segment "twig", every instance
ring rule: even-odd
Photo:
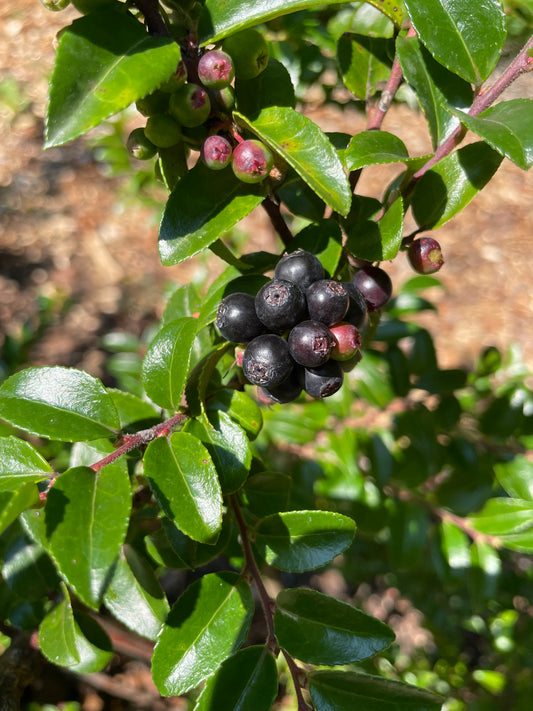
[[[298,711],[312,711],[311,709],[303,697],[299,676],[300,676],[300,670],[290,655],[285,650],[281,650],[286,660],[294,684],[298,707]]]
[[[166,37],[170,37],[171,35],[160,13],[157,0],[133,0],[133,4],[140,10],[144,17],[149,34],[153,36]]]
[[[289,244],[293,238],[293,236],[281,213],[279,202],[274,201],[270,196],[263,200],[262,205],[270,219],[274,228],[285,246]]]

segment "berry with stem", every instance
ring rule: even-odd
[[[375,311],[383,308],[389,300],[392,294],[392,283],[390,277],[385,271],[378,267],[367,265],[358,270],[352,278],[352,282],[360,291],[366,303],[369,312]]]

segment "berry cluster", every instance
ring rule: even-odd
[[[265,179],[273,168],[274,156],[261,141],[253,139],[244,140],[237,132],[230,116],[235,100],[235,95],[232,83],[235,77],[245,80],[255,78],[266,68],[269,56],[267,44],[260,32],[248,28],[225,39],[221,48],[207,50],[201,56],[187,57],[187,62],[181,60],[173,75],[157,90],[136,103],[137,108],[147,119],[145,127],[134,129],[127,140],[128,151],[137,159],[146,160],[163,151],[176,148],[176,154],[181,150],[182,162],[184,147],[200,150],[200,160],[210,169],[219,170],[231,165],[236,176],[245,183],[257,183]]]
[[[321,263],[314,254],[299,249],[282,257],[276,266],[273,279],[266,283],[255,296],[242,292],[231,293],[220,302],[215,323],[222,336],[229,341],[246,345],[242,359],[243,372],[249,382],[260,387],[263,395],[273,402],[286,403],[297,398],[303,390],[312,397],[321,398],[333,395],[342,385],[345,372],[349,370],[360,360],[361,330],[366,323],[367,312],[382,308],[391,296],[392,284],[387,274],[378,267],[367,266],[359,270],[349,282],[342,282],[327,278]]]

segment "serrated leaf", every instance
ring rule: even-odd
[[[411,205],[417,224],[421,227],[434,229],[441,226],[466,207],[469,203],[494,175],[504,157],[483,142],[478,142],[463,147],[444,158],[422,176],[416,184],[411,201]]]
[[[200,42],[203,45],[215,41],[244,28],[287,14],[315,7],[317,3],[316,0],[257,0],[252,4],[248,4],[243,9],[242,0],[227,0],[222,3],[218,0],[206,0],[200,17],[198,29]],[[403,18],[401,6],[393,0],[365,0],[386,15],[399,27]],[[330,0],[328,4],[338,4],[344,0]]]
[[[148,36],[142,24],[121,9],[107,8],[74,21],[62,34],[59,44],[51,84],[46,126],[46,147],[58,146],[79,136],[108,118],[154,90],[174,72],[181,57],[179,45],[170,38]]]
[[[180,286],[176,289],[167,301],[164,313],[162,319],[162,325],[164,326],[175,320],[195,315],[199,311],[202,304],[202,300],[195,285],[192,283]]]
[[[340,514],[326,511],[291,511],[273,515],[259,521],[255,530],[255,544],[262,557],[271,565],[282,570],[293,572],[300,572],[320,567],[331,561],[335,556],[343,552],[352,542],[356,528],[354,520]]]
[[[504,498],[490,498],[480,512],[470,517],[469,521],[476,530],[488,535],[498,536],[502,535],[519,533],[533,527],[533,502],[524,500]]]
[[[34,483],[47,478],[52,470],[47,461],[28,443],[13,436],[0,437],[0,491],[12,491],[27,483]]]
[[[208,451],[196,437],[183,432],[175,432],[168,438],[158,438],[149,444],[144,457],[144,471],[154,495],[165,514],[174,521],[183,532],[195,540],[205,543],[215,543],[221,528],[222,518],[222,497],[216,471]]]
[[[143,361],[143,382],[147,395],[161,407],[169,409],[177,409],[180,405],[187,376],[192,349],[198,326],[197,319],[187,317],[177,319],[169,323],[161,329],[150,343]]]
[[[371,261],[381,261],[393,259],[397,254],[401,245],[403,230],[403,203],[402,198],[398,197],[383,215],[379,221],[368,220],[364,222],[355,224],[348,232],[347,248],[359,258]]]
[[[120,425],[122,431],[137,432],[138,430],[147,428],[151,425],[156,424],[161,421],[160,412],[149,402],[131,393],[125,391],[108,388],[108,389],[118,413]]]
[[[242,123],[268,145],[289,164],[325,203],[343,216],[349,212],[351,201],[351,191],[346,174],[334,148],[320,128],[308,118],[289,107],[267,107],[252,119],[234,111],[234,118]]]
[[[265,517],[286,510],[288,507],[292,482],[291,477],[279,472],[264,471],[251,475],[247,480],[244,487],[243,493],[245,504],[253,514],[259,517]]]
[[[262,184],[256,185],[248,185],[237,179],[230,168],[219,171],[210,170],[199,161],[194,168],[186,173],[173,190],[166,204],[159,232],[159,252],[162,263],[167,266],[182,262],[208,247],[259,205],[266,196],[265,188]]]
[[[83,602],[94,609],[98,609],[112,574],[115,563],[126,534],[131,506],[131,490],[125,462],[110,464],[97,473],[88,467],[81,466],[68,470],[59,477],[48,494],[45,511],[47,547],[65,581],[72,587]]]
[[[23,512],[39,500],[36,484],[28,483],[18,487],[16,491],[0,491],[0,534]]]
[[[188,420],[183,429],[203,442],[210,454],[217,471],[222,491],[225,494],[233,493],[239,489],[247,478],[251,463],[252,456],[249,441],[241,427],[237,424],[224,412],[211,412],[209,420],[205,418]]]
[[[104,597],[104,604],[114,617],[136,633],[151,640],[155,640],[169,612],[169,606],[162,589],[152,569],[144,559],[130,546],[125,545],[120,553],[112,578]]]
[[[297,589],[286,589],[278,594],[274,621],[276,636],[280,645],[294,657],[306,663],[331,666],[350,663],[366,659],[388,647],[396,639],[392,629],[377,619],[345,603],[313,590]]]
[[[461,122],[499,152],[504,155],[525,171],[533,165],[533,123],[531,119],[533,112],[533,99],[519,98],[501,102],[474,117],[457,110],[451,110],[453,114],[459,118]]]
[[[112,399],[100,381],[83,371],[61,367],[41,367],[27,369],[14,374],[4,382],[0,388],[0,416],[17,427],[43,437],[64,441],[92,440],[105,437],[116,436],[119,425],[118,415]]]
[[[243,642],[250,624],[254,606],[250,587],[236,573],[224,572],[207,574],[192,584],[175,603],[161,632],[152,657],[152,673],[154,681],[161,694],[165,696],[179,695],[188,691],[214,672],[225,659],[238,649]]]
[[[523,455],[518,455],[508,462],[495,464],[494,469],[497,478],[500,484],[511,497],[529,501],[533,501],[533,462],[529,460]]]
[[[505,17],[501,4],[498,0],[484,0],[478,3],[467,0],[404,0],[413,25],[421,40],[438,62],[467,81],[478,85],[490,75],[498,60],[506,37],[506,28]]]
[[[428,123],[434,150],[449,135],[458,124],[450,115],[444,106],[448,105],[457,108],[468,108],[473,100],[473,91],[471,85],[439,64],[423,46],[416,37],[398,37],[396,41],[397,56],[401,66],[405,79],[414,90]]]
[[[347,169],[351,171],[371,165],[382,164],[396,162],[404,162],[409,156],[407,149],[402,141],[396,135],[380,130],[373,130],[371,131],[363,131],[355,135],[351,140],[344,154],[344,158]]]
[[[394,43],[392,39],[347,33],[338,39],[337,48],[337,62],[343,82],[356,98],[364,101],[375,95],[380,85],[386,82],[390,74],[394,52]]]
[[[278,693],[278,674],[275,660],[272,654],[263,646],[252,646],[239,650],[235,655],[224,661],[215,674],[207,680],[206,684],[195,706],[193,711],[263,711],[270,711]]]
[[[356,708],[366,711],[440,711],[443,702],[442,698],[425,690],[399,682],[368,675],[345,671],[314,671],[309,674],[309,688],[316,711],[352,711]]]

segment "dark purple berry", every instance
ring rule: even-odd
[[[434,239],[430,237],[421,237],[410,244],[407,253],[408,259],[412,267],[417,273],[424,274],[431,274],[440,270],[444,263],[444,260],[440,244]]]
[[[255,298],[255,306],[257,315],[260,321],[268,328],[275,331],[282,331],[291,328],[306,316],[306,304],[304,294],[297,285],[290,281],[273,279],[261,288]]]
[[[250,383],[264,387],[271,387],[279,385],[288,378],[294,366],[294,362],[290,355],[287,342],[281,336],[274,334],[265,334],[257,337],[250,342],[244,352],[242,364],[244,374]]]
[[[343,382],[344,374],[341,366],[339,362],[330,359],[324,364],[315,368],[304,368],[303,377],[303,387],[306,393],[315,398],[323,398],[331,396],[339,390]]]
[[[265,397],[267,401],[284,404],[294,401],[298,398],[302,391],[301,379],[299,375],[300,368],[296,365],[287,379],[278,385],[267,388],[263,387],[261,389],[261,394]]]
[[[380,268],[368,265],[356,272],[351,281],[360,291],[364,298],[369,312],[381,309],[388,301],[392,294],[392,283],[390,278],[387,273]]]
[[[231,57],[225,52],[218,50],[213,50],[205,53],[200,59],[198,65],[198,75],[202,83],[207,87],[211,89],[221,89],[229,85],[234,77],[235,73]]]
[[[261,142],[257,140],[245,140],[234,149],[233,160],[232,164],[234,173],[238,179],[246,183],[256,183],[260,182],[266,178],[272,168],[274,159],[270,150]]]
[[[359,289],[351,282],[342,282],[347,289],[349,297],[349,305],[348,310],[343,320],[353,325],[360,330],[364,326],[367,316],[367,306],[364,298]]]
[[[359,330],[351,323],[341,322],[331,327],[331,332],[334,338],[335,343],[331,353],[331,358],[338,361],[349,361],[356,353],[361,345],[361,336]]]
[[[222,336],[229,341],[237,343],[246,343],[257,337],[264,331],[264,327],[257,317],[255,309],[255,300],[253,296],[249,294],[241,292],[237,292],[228,295],[222,299],[219,305],[215,323]]]
[[[306,291],[306,296],[309,314],[310,319],[320,321],[328,326],[330,326],[342,320],[347,312],[349,302],[349,298],[347,289],[343,283],[330,279],[322,279],[311,284]]]
[[[191,128],[202,125],[209,116],[211,109],[210,99],[205,89],[193,83],[187,83],[172,94],[170,98],[169,109],[170,113],[174,116],[181,125]]]
[[[299,249],[293,252],[283,255],[277,264],[274,273],[274,277],[278,279],[283,279],[295,282],[304,291],[314,282],[324,278],[324,270],[320,261],[315,255],[302,249]]]
[[[326,325],[318,321],[308,320],[299,323],[291,329],[288,339],[289,350],[294,360],[301,365],[308,367],[315,367],[321,365],[327,361],[334,347],[335,343],[334,337]]]
[[[213,135],[208,137],[202,145],[200,152],[200,157],[203,163],[208,167],[214,170],[220,170],[224,168],[230,163],[232,154],[232,147],[228,140],[221,136],[217,135]]]

